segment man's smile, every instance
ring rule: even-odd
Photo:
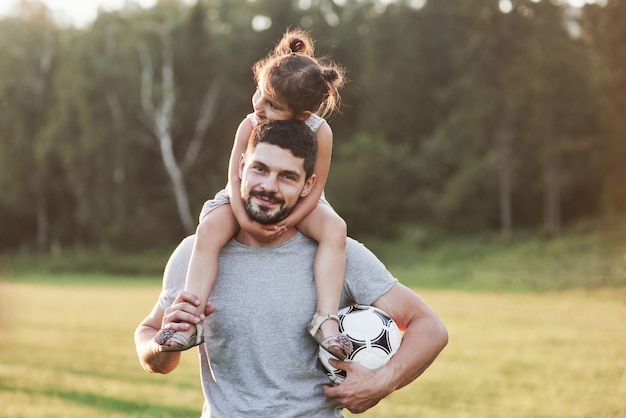
[[[270,193],[263,190],[252,190],[250,193],[250,197],[254,197],[257,202],[262,206],[269,207],[269,206],[278,205],[282,206],[286,202],[280,198],[274,193]]]

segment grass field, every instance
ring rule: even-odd
[[[626,297],[621,287],[536,293],[433,290],[419,292],[439,313],[449,329],[450,343],[440,357],[420,379],[384,400],[362,417],[487,418],[580,418],[626,417]],[[39,280],[0,282],[0,417],[199,417],[202,402],[195,353],[185,353],[181,367],[168,376],[148,374],[141,369],[135,355],[132,334],[135,327],[151,308],[160,289],[158,280],[90,278],[83,284],[55,277]]]

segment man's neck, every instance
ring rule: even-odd
[[[288,230],[278,237],[270,241],[261,240],[256,238],[251,234],[241,229],[239,231],[235,236],[234,239],[241,244],[253,247],[270,247],[278,245],[283,243],[293,238],[297,233],[297,228],[289,228]]]

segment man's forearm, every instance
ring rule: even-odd
[[[347,378],[342,384],[334,386],[324,386],[324,395],[335,399],[343,406],[353,413],[361,413],[376,405],[382,399],[394,391],[405,386],[420,376],[432,363],[447,343],[447,331],[435,313],[424,312],[405,322],[405,333],[399,350],[386,365],[376,370],[370,370],[352,363],[343,363],[341,368],[347,371]],[[342,362],[331,362],[332,366],[339,367]],[[388,311],[392,310],[388,304]]]
[[[445,327],[439,318],[435,315],[428,315],[413,319],[409,324],[403,336],[401,347],[388,364],[387,371],[391,372],[389,381],[392,391],[402,388],[416,379],[429,367],[447,344],[448,340],[448,334]]]
[[[374,304],[392,317],[404,331],[403,339],[399,350],[385,366],[377,371],[380,376],[380,381],[389,386],[389,393],[408,384],[421,375],[436,358],[448,342],[448,333],[442,321],[433,309],[420,297],[404,285],[397,283],[387,293],[377,300]]]
[[[159,352],[157,344],[153,340],[156,330],[146,325],[140,325],[135,332],[135,338],[136,350],[141,364],[144,369],[151,373],[159,373],[166,374],[174,370],[178,365],[180,361],[180,352]]]

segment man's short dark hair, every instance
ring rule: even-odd
[[[297,120],[278,120],[276,121],[266,121],[256,126],[252,132],[248,144],[248,151],[255,149],[257,144],[262,143],[267,143],[288,150],[296,157],[304,159],[304,170],[306,174],[306,179],[310,178],[313,173],[317,157],[317,141],[314,133],[303,121]]]

